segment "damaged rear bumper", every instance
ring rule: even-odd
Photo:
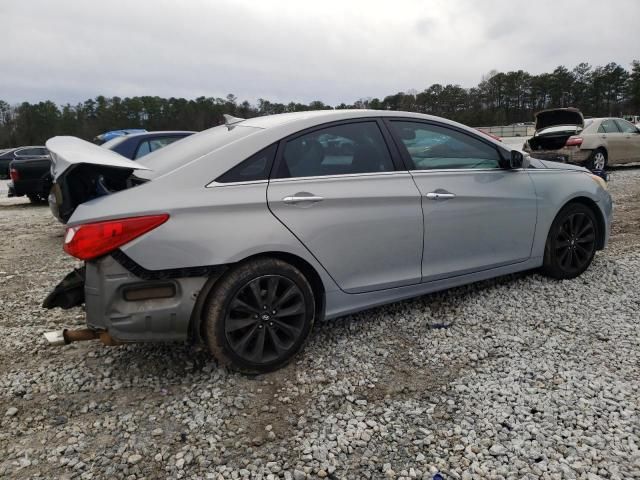
[[[543,160],[582,165],[588,160],[591,154],[591,150],[584,150],[573,148],[563,148],[555,150],[532,150],[529,148],[524,148],[525,151],[535,158]]]
[[[105,331],[114,343],[169,341],[182,341],[188,338],[190,320],[198,295],[208,278],[207,276],[194,276],[178,278],[163,278],[145,279],[133,273],[123,266],[110,255],[87,263],[84,268],[69,273],[47,298],[42,306],[46,308],[58,307],[69,308],[85,303],[87,328],[96,334],[93,338],[97,338]],[[49,332],[52,341],[56,342],[56,332]],[[58,331],[57,342],[61,341]]]

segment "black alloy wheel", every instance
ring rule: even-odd
[[[220,363],[247,373],[261,373],[274,370],[285,365],[302,349],[308,337],[315,319],[315,295],[305,276],[294,266],[276,258],[260,258],[236,266],[219,280],[209,295],[204,320],[204,335],[210,350]]]
[[[226,339],[235,354],[253,363],[262,364],[276,360],[288,352],[296,342],[304,328],[306,312],[304,294],[292,280],[280,275],[266,275],[251,280],[239,289],[229,304],[225,320],[225,331]]]
[[[598,228],[594,214],[589,208],[581,204],[570,204],[561,211],[555,219],[547,240],[543,270],[550,276],[560,279],[566,279],[575,278],[586,270],[591,263],[597,248]]]

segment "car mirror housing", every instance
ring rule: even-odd
[[[521,152],[517,150],[511,150],[510,155],[508,166],[509,169],[515,169],[526,168],[525,163],[529,163],[525,159],[525,155]]]

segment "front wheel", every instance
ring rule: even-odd
[[[581,204],[574,203],[566,206],[559,212],[554,221],[549,232],[545,248],[544,261],[542,270],[544,274],[557,279],[569,279],[577,277],[589,267],[595,255],[598,228],[595,216],[591,209]]]
[[[247,262],[234,268],[220,280],[210,295],[205,320],[205,337],[210,350],[220,363],[247,373],[263,373],[277,369],[288,363],[304,346],[313,325],[315,313],[315,301],[313,292],[305,276],[295,267],[279,259],[265,258]]]

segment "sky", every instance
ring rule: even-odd
[[[583,61],[598,66],[614,61],[628,68],[631,61],[640,58],[640,0],[481,0],[151,0],[54,0],[0,0],[0,23],[3,29],[0,44],[0,99],[13,103],[52,100],[59,104],[79,102],[97,96],[225,97],[230,92],[253,103],[259,98],[280,102],[320,100],[330,104],[351,103],[360,98],[384,96],[411,89],[420,91],[435,83],[475,86],[488,71],[524,70],[533,74],[552,71],[558,65],[574,66]]]

